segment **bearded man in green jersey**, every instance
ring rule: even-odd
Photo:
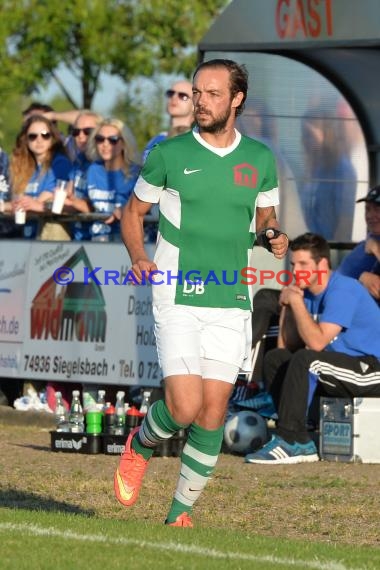
[[[116,498],[125,506],[131,506],[137,499],[143,476],[155,446],[171,437],[182,428],[188,428],[188,437],[181,456],[181,468],[177,487],[165,523],[172,526],[193,527],[191,516],[192,507],[204,488],[216,464],[222,442],[224,420],[229,398],[239,371],[248,369],[251,344],[251,299],[247,283],[239,277],[241,269],[249,265],[249,256],[257,234],[271,228],[270,248],[276,258],[281,259],[286,255],[288,240],[286,235],[280,232],[274,208],[279,203],[275,159],[269,148],[262,143],[241,135],[234,127],[236,116],[242,112],[248,89],[248,76],[244,67],[230,60],[217,59],[201,63],[193,75],[193,98],[196,126],[192,131],[160,143],[151,150],[122,218],[122,236],[131,258],[133,274],[138,282],[159,277],[159,284],[153,286],[153,302],[158,355],[165,382],[165,400],[157,401],[150,407],[142,425],[131,432],[114,478]],[[154,260],[149,259],[144,249],[143,219],[154,203],[158,203],[160,211],[159,232]]]

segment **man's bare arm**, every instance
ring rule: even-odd
[[[151,203],[141,201],[134,193],[123,210],[121,221],[121,233],[122,239],[128,251],[132,264],[132,270],[137,280],[141,283],[143,270],[147,276],[152,271],[157,270],[157,266],[148,258],[144,246],[144,230],[143,225],[144,217],[149,211],[152,205]]]
[[[374,238],[367,238],[365,246],[365,252],[373,255],[378,259],[376,260],[380,261],[380,241]]]
[[[272,206],[264,208],[256,207],[256,232],[257,234],[267,228],[272,228],[276,230],[280,230],[279,224],[276,218],[275,208]],[[273,255],[278,259],[283,259],[287,252],[289,240],[285,233],[282,233],[276,237],[270,238],[270,244]]]
[[[380,299],[380,276],[374,273],[368,272],[364,272],[360,274],[359,280],[373,297],[376,299]]]
[[[280,229],[279,224],[276,218],[275,208],[272,206],[263,208],[261,207],[256,207],[256,231],[257,233],[267,228],[271,227],[276,229]]]
[[[280,300],[280,304],[285,305],[290,307],[299,335],[308,348],[319,351],[324,350],[329,343],[337,336],[342,329],[342,327],[334,323],[323,322],[319,323],[314,321],[307,309],[303,299],[303,295],[299,288],[295,285],[291,285],[285,288],[281,291]]]
[[[278,340],[277,344],[278,348],[286,348],[293,352],[305,346],[304,340],[300,337],[293,314],[290,306],[282,306],[279,323],[279,333]]]
[[[82,111],[81,109],[72,109],[74,110],[62,111],[61,112],[55,111],[50,111],[43,113],[46,118],[53,121],[59,121],[64,122],[73,125]]]

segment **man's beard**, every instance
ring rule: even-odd
[[[221,115],[210,123],[206,125],[200,125],[197,120],[195,116],[195,119],[197,124],[201,131],[213,134],[217,134],[225,131],[227,123],[230,117],[231,111],[230,109],[227,109],[223,116]]]

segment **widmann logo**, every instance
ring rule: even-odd
[[[51,339],[62,341],[104,342],[106,337],[107,315],[105,309],[105,302],[100,286],[95,283],[86,284],[75,281],[66,285],[57,285],[52,276],[42,285],[33,300],[31,308],[31,339]],[[92,267],[84,248],[82,246],[75,254],[66,261],[64,265],[73,269],[80,262],[92,269]]]

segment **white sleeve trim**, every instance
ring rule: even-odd
[[[139,177],[134,188],[134,193],[141,201],[151,203],[158,203],[161,195],[162,187],[158,187],[153,185],[146,182],[142,176]]]
[[[270,206],[274,206],[279,205],[280,201],[279,200],[279,193],[278,188],[272,188],[274,189],[264,192],[259,192],[256,202],[256,207],[260,207],[265,208]]]

